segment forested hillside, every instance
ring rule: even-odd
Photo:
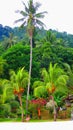
[[[32,77],[32,82],[38,78],[39,78],[40,69],[44,67],[47,69],[51,61],[53,64],[58,63],[59,65],[59,66],[63,67],[63,63],[68,63],[71,67],[72,69],[73,65],[73,35],[69,34],[68,34],[65,32],[58,32],[54,30],[44,30],[42,27],[41,29],[37,28],[34,34],[33,41],[33,62]],[[6,60],[6,64],[4,68],[3,74],[0,76],[3,77],[8,78],[9,73],[8,75],[10,69],[12,69],[16,71],[19,68],[25,66],[26,70],[29,70],[29,58],[30,50],[28,37],[26,31],[26,26],[25,29],[19,28],[18,27],[12,28],[7,26],[3,27],[4,26],[0,25],[0,54],[3,59]]]
[[[34,35],[36,36],[34,36],[36,40],[38,39],[39,41],[40,37],[42,40],[42,37],[45,37],[47,33],[47,32],[51,32],[53,36],[54,35],[56,38],[60,38],[64,41],[62,43],[64,46],[73,47],[73,34],[67,34],[67,32],[59,32],[55,30],[49,29],[51,30],[44,30],[43,28],[39,29],[41,28],[37,28],[35,34]],[[12,33],[15,38],[16,36],[17,41],[24,41],[25,38],[27,41],[26,28],[25,26],[25,29],[24,29],[17,27],[12,28],[8,26],[4,26],[0,24],[0,41],[3,41],[6,37],[10,37],[10,35],[8,34]]]

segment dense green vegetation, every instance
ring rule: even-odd
[[[57,72],[55,68],[54,76],[55,80],[53,79],[55,83],[54,84],[58,87],[55,92],[53,96],[54,96],[54,100],[57,102],[58,106],[61,106],[66,105],[61,101],[69,95],[67,94],[73,94],[72,90],[73,82],[73,48],[69,46],[66,46],[66,41],[64,45],[63,46],[64,40],[61,38],[57,38],[55,34],[49,30],[50,31],[45,31],[44,36],[43,38],[41,35],[39,39],[38,35],[37,33],[35,38],[34,36],[35,42],[34,41],[35,46],[33,47],[33,51],[32,70],[32,74],[30,91],[30,95],[29,99],[32,100],[32,99],[41,98],[41,97],[47,99],[50,95],[47,90],[46,87],[47,84],[44,83],[48,83],[48,88],[50,83],[49,77],[47,81],[47,77],[42,77],[44,76],[48,76],[44,73],[42,76],[42,69],[45,68],[48,72],[48,68],[51,62],[54,66],[57,62],[57,66],[60,68],[58,69],[62,69],[63,73],[68,76],[68,78],[65,82],[64,80],[65,85],[62,87],[62,85],[58,85],[62,83],[63,83],[63,79],[59,79],[59,82],[57,86],[55,81],[57,74],[56,74]],[[1,98],[4,94],[2,93],[5,93],[5,88],[10,85],[7,85],[3,86],[4,79],[5,80],[10,81],[10,70],[13,70],[16,74],[19,70],[19,68],[21,68],[25,67],[25,70],[29,71],[29,64],[30,52],[29,39],[28,41],[25,37],[24,39],[24,43],[21,39],[18,43],[18,41],[14,44],[8,48],[5,49],[3,45],[4,41],[4,39],[1,43],[0,54],[1,54],[0,59],[0,79],[1,77],[0,84],[0,96]],[[7,91],[7,96],[4,97],[5,100],[3,104],[1,100],[0,103],[0,116],[1,118],[5,117],[6,118],[8,117],[13,118],[20,117],[21,113],[21,109],[19,105],[19,102],[18,97],[13,94],[13,91],[9,92]],[[24,116],[26,112],[26,102],[27,86],[23,94],[22,95],[22,99],[24,111]],[[33,108],[35,113],[35,106],[33,107],[30,103],[29,108],[29,113],[31,113]],[[49,36],[51,33],[52,38],[50,40]],[[8,96],[9,95],[11,95],[8,93],[12,93],[12,96]],[[68,64],[69,67],[68,68],[66,64]],[[63,74],[62,77],[60,78],[63,78]],[[37,38],[38,36],[38,40]],[[46,109],[45,107],[44,109]],[[43,31],[44,33],[44,30]],[[71,69],[68,69],[69,68]],[[60,71],[61,73],[61,70]],[[41,83],[43,84],[40,84]]]
[[[36,40],[33,40],[35,43],[34,42],[35,46],[37,41],[41,39],[42,41],[42,38],[48,37],[46,38],[49,39],[52,43],[53,38],[55,38],[55,36],[58,40],[58,37],[60,41],[61,39],[61,44],[64,46],[69,47],[73,47],[73,34],[69,34],[66,32],[59,32],[56,30],[48,29],[50,30],[44,30],[44,28],[41,28],[37,27],[34,34],[34,39]],[[16,41],[19,42],[21,41],[25,44],[27,44],[27,41],[29,44],[29,42],[26,32],[26,27],[23,28],[17,27],[12,28],[8,26],[4,26],[0,24],[0,40],[2,43],[5,39],[6,38],[10,38],[10,33],[14,34],[13,35],[13,39],[14,37]],[[52,37],[51,35],[52,33]]]
[[[13,28],[7,26],[3,27],[4,26],[0,25],[0,118],[11,118],[9,119],[18,118],[22,117],[22,121],[24,121],[24,115],[28,114],[33,117],[31,118],[33,119],[37,119],[41,117],[38,114],[40,110],[44,113],[44,111],[47,112],[49,111],[51,114],[50,118],[53,118],[52,115],[54,111],[54,120],[56,120],[55,114],[57,116],[58,113],[55,111],[60,107],[66,107],[65,99],[70,95],[73,95],[73,36],[72,34],[68,34],[65,32],[59,32],[55,30],[49,29],[51,30],[46,30],[42,27],[36,27],[33,31],[32,27],[27,28],[29,24],[29,22],[28,22],[26,27],[22,28],[17,27]],[[30,76],[30,92],[28,95],[28,111],[26,111],[27,90],[28,86],[30,59],[31,57],[32,59],[32,70]],[[31,45],[30,38],[32,41],[32,57],[29,56],[31,56],[30,49]],[[31,29],[31,32],[34,31],[34,32],[31,37],[30,32],[28,32],[28,36],[26,30],[30,31]],[[40,13],[36,16],[44,17],[43,13]],[[67,118],[70,118],[70,109],[67,116]],[[35,11],[30,13],[34,14],[36,11],[34,10]],[[50,106],[50,102],[52,102],[51,108]],[[44,23],[40,23],[41,26]],[[38,4],[37,7],[39,6]]]

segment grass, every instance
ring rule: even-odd
[[[4,118],[0,118],[0,122],[21,122],[21,119],[19,118],[12,119]],[[42,120],[34,119],[36,120],[32,119],[28,122],[45,122],[49,120]]]
[[[21,118],[11,118],[13,119],[7,118],[0,118],[0,122],[21,122]],[[32,119],[28,122],[32,122],[30,123],[35,122],[53,122],[53,119],[43,120],[42,118],[41,120],[37,119],[33,120],[35,119]],[[57,119],[57,121],[69,121],[71,119]],[[25,122],[25,121],[24,120],[24,122]]]

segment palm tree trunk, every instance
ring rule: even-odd
[[[56,121],[57,115],[56,108],[54,104],[54,121]]]
[[[22,103],[21,95],[18,95],[18,97],[20,104],[22,111],[21,109],[22,115],[21,113],[22,122],[24,122],[24,115]]]
[[[32,35],[30,38],[30,59],[29,72],[28,84],[27,93],[26,106],[26,114],[27,116],[28,109],[28,105],[29,97],[30,85],[31,76],[32,64]]]
[[[53,107],[53,111],[54,117],[54,121],[56,121],[57,115],[57,113],[55,105],[54,97],[52,95]]]

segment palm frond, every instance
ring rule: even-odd
[[[40,20],[36,19],[36,22],[35,22],[37,26],[45,27],[44,26],[46,27],[46,25],[42,22]]]
[[[53,75],[54,77],[53,73],[54,71],[52,63],[50,63],[48,71],[49,72],[49,76],[51,83],[53,80]]]
[[[28,14],[29,13],[29,9],[23,1],[22,0],[23,6],[24,4],[25,10]]]
[[[14,88],[16,88],[18,91],[20,87],[26,87],[26,86],[28,82],[28,73],[29,72],[25,71],[24,67],[20,69],[19,69],[16,74],[14,71],[10,71],[10,82]]]
[[[11,69],[9,73],[10,75],[10,80],[11,80],[15,81],[16,79],[15,80],[16,75],[14,71],[12,70]]]
[[[44,13],[48,13],[45,11],[43,12],[42,12],[35,14],[35,17],[38,18],[44,18]]]
[[[36,88],[36,87],[44,85],[43,84],[43,82],[39,81],[35,81],[32,87],[32,88]]]
[[[46,85],[46,89],[50,88],[51,90],[52,86],[52,83],[50,82],[49,81]]]
[[[3,79],[1,82],[2,88],[1,103],[2,102],[4,104],[6,100],[12,98],[10,99],[14,98],[13,95],[12,86],[11,88],[10,81],[8,80]]]
[[[43,97],[46,91],[46,88],[43,86],[39,86],[35,88],[34,91],[34,96],[37,97]]]
[[[63,64],[65,68],[68,73],[72,73],[71,70],[70,65],[66,63],[63,63]]]
[[[37,2],[34,4],[35,10],[36,11],[37,11],[41,5],[42,4]]]
[[[26,25],[26,21],[25,21],[21,24],[20,28],[22,28]]]
[[[55,63],[53,67],[54,71],[55,69],[56,67],[57,69],[57,65],[59,64]]]
[[[26,12],[22,11],[19,11],[21,12],[19,13],[25,17],[29,16],[28,15]]]
[[[68,76],[66,75],[62,75],[58,77],[56,81],[56,83],[62,85],[63,86],[64,85],[65,86],[67,82],[68,78]]]
[[[47,71],[44,67],[42,70],[41,76],[42,75],[44,81],[46,84],[49,80],[49,76]]]
[[[19,19],[14,22],[15,23],[16,23],[24,21],[25,18],[21,18]]]

